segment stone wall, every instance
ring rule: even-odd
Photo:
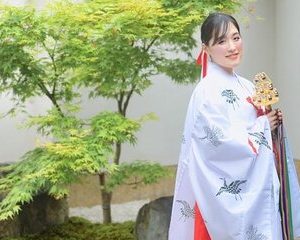
[[[173,195],[175,180],[176,169],[176,165],[168,166],[174,174],[173,177],[163,179],[156,184],[148,185],[141,185],[135,188],[131,186],[124,185],[119,187],[114,191],[113,196],[112,203],[115,204],[124,203],[137,200],[142,200],[146,199],[153,200],[165,196],[171,196]],[[72,185],[70,190],[70,196],[68,197],[69,207],[90,207],[98,205],[101,205],[100,188],[98,180],[98,176],[89,176],[82,179],[81,183]],[[300,160],[296,160],[295,163],[297,169],[299,181],[300,181]]]
[[[145,185],[141,184],[139,186],[129,185],[124,185],[117,187],[113,193],[112,202],[114,204],[126,203],[127,202],[147,199],[152,200],[159,198],[163,196],[169,196],[173,195],[174,187],[174,183],[176,171],[176,165],[168,166],[173,175],[174,176],[162,179],[158,183],[149,185]],[[68,198],[69,208],[81,207],[90,207],[98,205],[101,205],[101,200],[100,191],[99,180],[97,175],[93,176],[88,176],[81,179],[80,183],[74,184],[70,186],[70,194]]]

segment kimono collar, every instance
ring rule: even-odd
[[[216,74],[221,77],[221,75],[223,80],[225,78],[229,80],[238,79],[238,76],[234,70],[232,73],[230,73],[224,69],[224,68],[217,64],[211,61],[208,61],[208,65],[207,74],[208,76],[213,75],[215,76]]]

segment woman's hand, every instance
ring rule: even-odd
[[[267,115],[266,113],[266,115],[269,121],[270,127],[271,127],[271,131],[275,130],[282,122],[283,118],[283,114],[282,114],[281,110],[278,109],[270,111]]]

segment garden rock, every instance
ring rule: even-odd
[[[0,238],[5,237],[14,237],[21,236],[25,234],[31,234],[38,233],[42,231],[51,226],[64,223],[68,220],[68,205],[66,199],[57,200],[51,197],[46,194],[41,194],[36,196],[32,202],[23,206],[22,205],[22,210],[18,216],[16,216],[12,219],[4,221],[0,221]],[[2,199],[0,195],[0,200]]]
[[[0,239],[4,237],[16,237],[21,236],[25,234],[38,233],[42,231],[51,226],[64,223],[68,220],[68,206],[67,199],[63,199],[57,200],[44,193],[38,195],[34,197],[33,201],[29,203],[22,206],[20,214],[11,219],[4,221],[0,221]],[[0,195],[0,201],[4,198],[4,194]],[[0,179],[3,175],[0,170]]]
[[[139,210],[136,222],[135,231],[138,240],[168,240],[168,233],[171,215],[173,197],[163,197],[150,202],[150,203],[146,204]]]
[[[20,222],[18,218],[14,218],[13,220],[0,221],[0,240],[3,237],[12,237],[12,236],[16,237],[20,236]],[[0,199],[1,201],[1,197]]]
[[[38,233],[42,231],[51,226],[64,223],[68,220],[68,207],[67,200],[63,199],[57,200],[51,197],[46,194],[41,194],[34,198],[34,202],[27,204],[22,207],[22,211],[19,217],[21,224],[21,235],[31,233]]]

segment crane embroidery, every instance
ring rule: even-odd
[[[183,200],[177,200],[176,202],[180,203],[182,206],[180,208],[181,215],[180,220],[183,216],[185,222],[187,218],[195,218],[195,211],[194,209],[190,207],[189,203]]]
[[[255,138],[254,140],[259,146],[262,145],[266,147],[271,150],[271,147],[270,147],[268,142],[266,138],[265,137],[263,132],[256,132],[252,133],[249,133],[249,135],[254,137]]]
[[[219,178],[223,180],[223,186],[221,187],[216,195],[216,196],[220,195],[224,192],[231,193],[229,194],[234,194],[236,200],[237,200],[237,196],[239,196],[241,200],[243,200],[242,199],[239,193],[240,193],[242,189],[241,190],[240,185],[246,182],[248,180],[238,180],[232,181],[228,186],[225,178]]]
[[[259,234],[257,228],[252,225],[251,225],[247,231],[246,234],[246,240],[266,240],[268,239],[264,234],[260,233]]]
[[[218,147],[221,143],[220,138],[224,137],[223,136],[222,130],[220,128],[213,126],[211,128],[207,126],[204,126],[203,129],[206,135],[206,136],[198,139],[203,140],[207,139],[213,146]]]
[[[226,98],[226,102],[230,104],[232,104],[234,111],[235,109],[235,105],[239,107],[238,100],[240,100],[238,96],[232,91],[234,90],[227,89],[222,91],[221,96]]]

